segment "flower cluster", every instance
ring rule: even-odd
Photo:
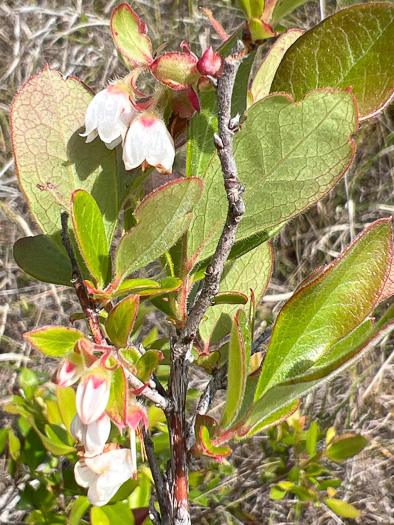
[[[138,402],[133,394],[126,391],[121,402],[125,407],[123,420],[110,418],[112,414],[110,398],[112,375],[117,366],[107,366],[108,356],[102,347],[81,339],[76,344],[73,352],[64,359],[59,368],[57,376],[58,385],[64,387],[78,383],[76,391],[76,404],[77,412],[71,424],[71,433],[76,441],[81,459],[76,463],[74,471],[76,482],[81,486],[88,489],[88,499],[93,505],[100,506],[104,505],[110,500],[125,481],[137,476],[136,432],[138,432],[141,424],[148,428],[148,421],[145,408]],[[111,429],[111,419],[119,428],[121,432],[127,427],[130,439],[130,448],[122,448],[116,443],[107,443]],[[99,352],[103,352],[101,357],[95,357]]]
[[[85,131],[82,135],[89,142],[93,141],[98,135],[110,150],[122,142],[124,164],[127,171],[140,166],[144,170],[151,165],[164,174],[171,174],[175,156],[174,138],[176,127],[174,119],[189,120],[199,108],[199,101],[194,86],[198,86],[205,90],[208,79],[220,76],[223,68],[223,58],[211,48],[206,50],[200,59],[191,51],[187,42],[182,42],[181,46],[182,52],[168,52],[153,58],[151,42],[147,35],[147,27],[127,4],[122,4],[112,13],[111,28],[114,41],[132,71],[123,79],[110,85],[95,96],[88,107],[85,119]],[[150,72],[154,85],[154,93],[150,96],[145,96],[136,86],[139,75],[144,72]],[[172,123],[170,134],[163,116],[168,114]],[[122,33],[122,22],[128,20],[128,35]],[[126,39],[134,31],[133,38]]]

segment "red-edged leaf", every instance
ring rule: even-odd
[[[122,367],[119,367],[111,372],[110,397],[107,405],[106,412],[116,425],[123,428],[127,425],[127,394],[128,390],[127,386],[127,382],[124,371]]]
[[[71,328],[51,326],[45,326],[24,334],[26,341],[31,344],[33,348],[47,355],[54,357],[62,357],[73,350],[77,341],[81,339],[87,339],[83,333],[77,330]]]
[[[159,363],[163,358],[163,354],[157,350],[149,350],[140,357],[136,364],[136,375],[143,383],[147,383]]]
[[[125,347],[134,325],[134,322],[138,311],[139,301],[139,297],[134,295],[127,297],[118,303],[109,314],[105,324],[105,328],[112,343],[119,348]]]
[[[127,3],[121,3],[113,12],[111,18],[111,31],[116,46],[127,62],[131,67],[135,67],[139,65],[148,65],[152,60],[152,47],[150,39],[146,34],[146,25],[140,20],[138,16]]]
[[[150,66],[152,74],[162,83],[176,90],[183,90],[196,83],[201,76],[197,69],[197,65],[198,59],[193,53],[187,53],[174,52],[162,55],[155,59]]]
[[[371,312],[379,298],[391,267],[392,247],[391,222],[385,219],[376,222],[364,230],[348,248],[312,282],[295,293],[282,309],[276,321],[256,395],[256,400],[269,388],[275,384],[285,381],[305,372],[338,341],[355,329]]]

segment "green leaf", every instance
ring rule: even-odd
[[[151,376],[158,365],[163,358],[163,354],[157,350],[147,350],[139,359],[136,364],[136,376],[145,384],[148,382]]]
[[[38,385],[38,380],[36,375],[33,370],[28,369],[24,368],[19,376],[19,385],[23,390],[27,400],[31,400],[33,397],[35,392]]]
[[[2,454],[4,450],[6,443],[7,443],[9,430],[8,428],[3,428],[1,429],[0,430],[0,454]]]
[[[287,490],[282,489],[279,485],[275,485],[271,488],[270,492],[269,497],[274,500],[278,500],[282,499],[286,496]]]
[[[123,56],[128,64],[133,68],[139,65],[148,65],[152,60],[152,47],[150,39],[146,34],[142,26],[142,22],[134,11],[125,3],[121,3],[113,12],[111,18],[111,30],[115,45]]]
[[[149,477],[142,472],[138,477],[139,484],[130,496],[129,500],[129,504],[131,508],[139,508],[149,506],[150,497],[151,493],[151,481]]]
[[[44,235],[38,235],[33,237],[25,237],[16,241],[13,248],[13,255],[18,266],[28,274],[41,281],[60,285],[71,286],[72,269],[70,261],[64,249],[57,243],[51,241],[50,238]]]
[[[71,510],[68,516],[68,525],[79,525],[83,517],[91,505],[87,497],[85,496],[80,496],[73,502]]]
[[[327,506],[328,507],[339,516],[350,518],[357,518],[361,515],[360,511],[350,504],[344,501],[338,499],[330,498],[325,498],[324,500]]]
[[[293,11],[299,6],[306,2],[308,0],[278,0],[275,5],[272,16],[269,22],[272,25],[276,24],[282,18]]]
[[[317,378],[308,371],[304,374],[299,376],[295,379],[280,384],[276,384],[262,395],[252,408],[249,413],[244,419],[243,427],[252,435],[262,428],[261,423],[265,421],[282,408],[288,406],[289,403],[296,402],[301,397],[311,392],[320,386],[331,380],[337,375],[356,363],[360,359],[369,351],[374,348],[386,337],[394,330],[394,322],[376,333],[363,343],[351,348],[351,352],[347,347],[345,356],[338,357],[337,362],[326,371],[326,375],[319,375]],[[242,428],[239,435],[243,435]],[[330,350],[326,351],[329,355]]]
[[[225,405],[219,425],[222,431],[228,429],[237,416],[242,405],[245,390],[251,352],[252,335],[247,317],[244,311],[239,310],[233,322],[230,340],[229,349],[228,380],[227,393],[227,397]]]
[[[200,179],[194,178],[179,179],[165,185],[153,192],[144,199],[135,212],[135,216],[138,221],[137,226],[124,235],[120,242],[116,255],[116,286],[129,274],[153,261],[168,251],[170,247],[174,245],[189,226],[192,218],[192,210],[201,197],[202,191],[202,183]]]
[[[356,455],[360,452],[367,446],[369,442],[367,439],[360,435],[345,434],[334,440],[329,446],[326,451],[327,457],[334,461],[341,462]]]
[[[8,436],[9,452],[11,457],[14,461],[18,461],[19,455],[20,457],[21,444],[19,439],[18,438],[11,429],[8,432]]]
[[[126,346],[133,327],[138,310],[139,302],[139,297],[136,295],[131,295],[119,302],[112,310],[109,314],[105,324],[105,328],[110,340],[116,347],[121,348]]]
[[[292,94],[299,101],[310,91],[317,88],[347,88],[351,86],[358,103],[359,114],[362,119],[370,118],[380,112],[392,99],[394,91],[394,73],[393,54],[389,43],[394,41],[394,4],[381,2],[358,5],[338,12],[305,33],[286,53],[278,69],[271,88],[272,92],[286,92]]]
[[[318,439],[319,429],[318,425],[316,421],[313,421],[307,433],[306,440],[306,450],[309,455],[312,456],[315,454],[317,439]]]
[[[90,513],[91,525],[112,525],[110,519],[104,511],[99,507],[95,507],[93,506]]]
[[[24,337],[28,343],[32,345],[34,349],[53,357],[62,357],[73,350],[75,344],[79,339],[86,338],[80,331],[70,328],[51,326],[45,326],[38,329],[25,333]]]
[[[225,304],[232,305],[245,305],[249,299],[246,295],[239,292],[233,292],[220,292],[215,296],[214,300],[214,304],[217,305]]]
[[[121,502],[120,501],[115,503],[101,507],[101,509],[106,515],[109,519],[109,523],[112,525],[119,525],[121,524],[134,525],[134,516],[127,503]]]
[[[182,285],[182,280],[174,277],[168,277],[159,282],[151,281],[153,284],[148,284],[149,279],[128,279],[124,281],[117,290],[117,291],[112,294],[112,297],[116,297],[127,292],[130,293],[141,296],[155,296],[165,294],[173,291],[177,291]],[[136,287],[135,285],[135,281],[146,281],[147,284]]]
[[[288,95],[272,95],[261,100],[252,106],[246,114],[246,119],[234,141],[234,151],[240,179],[247,189],[244,194],[246,212],[238,228],[236,240],[240,241],[281,224],[300,213],[319,200],[339,181],[354,156],[354,144],[350,137],[357,129],[357,112],[354,99],[350,93],[343,91],[319,90],[308,94],[302,102],[294,103]],[[219,159],[214,156],[204,177],[204,194],[194,211],[194,217],[188,235],[188,258],[191,265],[209,257],[213,254],[224,225],[228,206]]]
[[[253,79],[250,91],[252,98],[252,102],[255,103],[270,93],[270,88],[276,72],[281,61],[288,48],[303,34],[303,31],[298,29],[291,29],[279,37],[272,46],[269,51],[265,56],[263,61]]]
[[[266,289],[271,275],[272,267],[272,246],[268,243],[264,243],[258,247],[226,266],[223,275],[220,285],[220,292],[231,291],[235,291],[243,294],[249,297],[252,288],[258,305]],[[230,332],[232,324],[232,319],[237,311],[237,305],[214,305],[208,309],[204,320],[200,326],[200,335],[204,341],[213,343],[217,342]]]
[[[71,387],[62,387],[56,386],[56,395],[60,413],[64,424],[69,433],[71,424],[71,423],[76,413],[75,390]]]
[[[111,151],[98,139],[87,145],[79,134],[83,131],[86,109],[92,98],[92,92],[74,76],[64,79],[61,74],[48,68],[36,75],[26,83],[15,97],[12,107],[11,116],[13,147],[20,186],[26,197],[32,213],[43,232],[49,235],[55,234],[61,229],[60,210],[69,210],[71,195],[75,189],[83,189],[92,194],[98,204],[103,217],[108,240],[111,239],[117,222],[118,208],[118,194],[117,169],[115,151]]]
[[[92,275],[97,281],[98,286],[101,288],[108,284],[111,278],[111,262],[104,224],[100,210],[95,200],[90,194],[83,190],[77,190],[72,194],[71,203],[71,213],[74,231],[80,251],[89,270]]]
[[[306,372],[337,342],[357,327],[369,314],[378,300],[391,265],[391,221],[381,220],[366,228],[358,238],[316,279],[306,286],[299,289],[283,307],[276,321],[255,398],[258,399],[270,387]]]
[[[127,415],[127,392],[128,394],[127,381],[123,367],[119,367],[111,372],[110,395],[106,410],[107,413],[114,422],[123,429],[127,425],[126,421]]]
[[[37,433],[42,443],[47,450],[52,454],[56,456],[60,456],[69,454],[77,450],[73,447],[68,445],[58,438],[57,434],[53,431],[49,430],[50,437],[46,436],[39,430],[35,424],[32,424],[33,427]],[[47,428],[51,428],[47,424]]]

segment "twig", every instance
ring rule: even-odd
[[[216,392],[223,387],[223,383],[227,373],[227,364],[225,364],[214,374],[201,395],[195,411],[190,421],[189,421],[186,446],[189,452],[195,443],[195,435],[194,428],[197,415],[205,415],[209,410],[214,399]]]
[[[253,355],[256,353],[260,351],[261,344],[264,342],[271,336],[272,332],[272,327],[269,327],[253,342],[251,350],[251,355]]]
[[[152,440],[148,433],[143,428],[143,435],[146,452],[155,486],[158,500],[161,512],[161,516],[154,515],[155,523],[158,525],[169,525],[171,516],[171,505],[168,497],[169,495],[166,489],[163,477],[158,464],[154,449],[154,445]]]
[[[98,315],[95,308],[88,295],[82,279],[79,267],[75,255],[68,231],[68,222],[69,214],[65,211],[61,211],[61,220],[62,230],[61,234],[63,244],[69,257],[72,267],[72,275],[71,282],[74,288],[81,306],[86,318],[95,343],[102,344],[105,340],[99,321]]]
[[[171,371],[169,381],[169,395],[173,402],[173,410],[167,413],[168,426],[170,435],[171,455],[170,467],[168,472],[171,485],[172,497],[173,523],[177,525],[187,525],[191,524],[189,508],[188,477],[188,462],[186,440],[187,430],[185,409],[188,380],[188,368],[191,357],[191,348],[199,326],[207,310],[218,291],[223,269],[235,240],[236,229],[246,209],[242,197],[244,188],[239,181],[233,150],[233,138],[238,126],[239,115],[231,119],[231,100],[237,71],[248,50],[242,41],[238,41],[230,56],[226,58],[222,75],[218,82],[217,89],[218,111],[218,134],[214,138],[221,164],[225,188],[229,205],[226,221],[215,252],[207,269],[201,292],[189,314],[184,326],[177,337],[171,339]]]

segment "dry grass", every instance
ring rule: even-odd
[[[108,16],[118,1],[90,0],[44,0],[36,3],[9,0],[0,4],[0,250],[0,317],[1,357],[0,382],[2,398],[16,390],[16,371],[24,362],[38,370],[52,371],[54,364],[31,352],[21,337],[24,332],[44,323],[67,324],[69,315],[77,308],[69,289],[42,284],[29,278],[19,270],[12,258],[12,246],[16,239],[37,231],[18,186],[11,151],[9,117],[10,104],[15,93],[31,76],[48,64],[66,75],[75,75],[95,89],[99,89],[110,79],[125,72],[116,55],[108,29]],[[356,161],[344,180],[317,206],[287,226],[275,240],[275,271],[267,294],[279,296],[292,290],[312,270],[334,259],[364,226],[380,217],[387,217],[394,212],[393,189],[394,110],[392,106],[385,114],[362,126],[357,138],[358,150]],[[356,370],[338,378],[304,403],[303,410],[310,418],[317,418],[324,428],[335,424],[339,432],[350,430],[364,433],[370,440],[370,446],[361,454],[338,469],[338,473],[345,481],[339,495],[363,510],[363,517],[355,522],[362,524],[393,523],[393,432],[391,416],[393,409],[393,342],[388,340],[359,364]],[[225,481],[235,488],[230,501],[239,500],[242,509],[253,517],[248,523],[293,524],[294,520],[291,501],[271,502],[257,475],[262,459],[259,437],[235,447],[231,460],[237,467],[237,474]],[[201,18],[194,2],[133,0],[137,9],[148,24],[155,45],[168,40],[174,47],[186,37],[196,50],[217,42],[206,21]],[[195,509],[201,523],[242,523],[232,518],[228,505],[212,510]],[[302,518],[304,524],[337,524],[351,522],[337,518],[325,508],[310,508]],[[291,25],[308,28],[318,20],[317,3],[308,3],[289,19]],[[234,2],[221,2],[224,9],[219,17],[230,30],[240,21]],[[12,489],[6,498],[3,493],[1,519],[11,521],[24,516],[13,512],[11,501],[15,494]],[[264,302],[262,313],[279,311],[280,302]],[[328,2],[328,11],[335,10],[335,4]],[[11,481],[5,479],[0,484],[4,488]]]

